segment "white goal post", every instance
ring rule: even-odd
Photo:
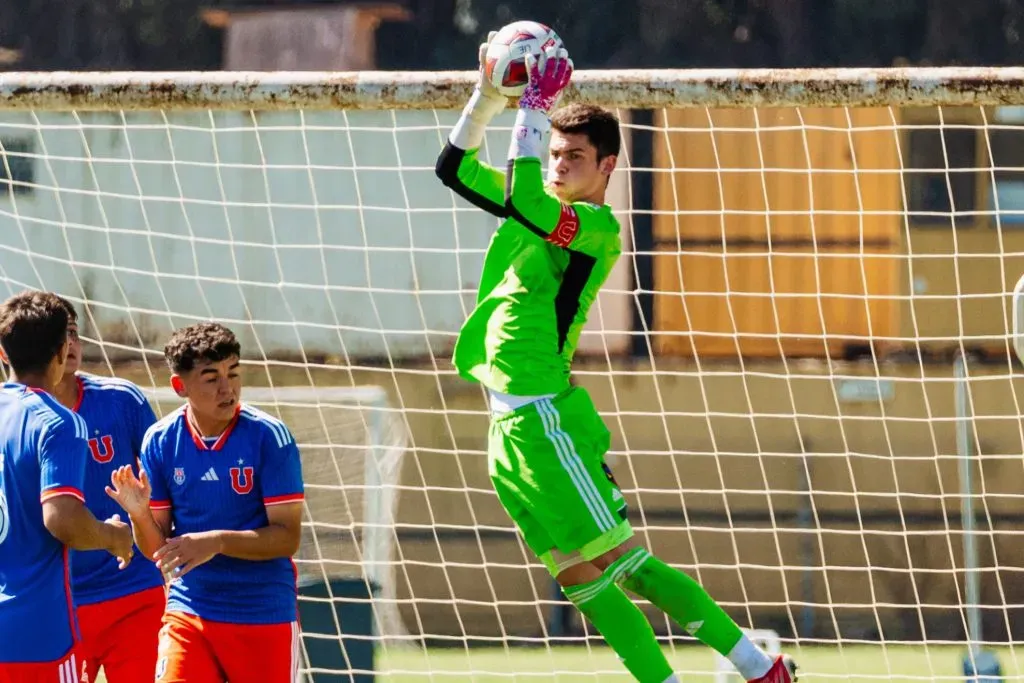
[[[625,250],[584,330],[573,380],[588,389],[615,436],[609,460],[626,494],[637,533],[661,558],[698,579],[745,628],[767,634],[818,680],[933,678],[1017,666],[1024,636],[1019,541],[1023,436],[1017,348],[1023,348],[1024,200],[1024,68],[579,71],[564,99],[613,107],[623,122],[624,145],[608,196],[622,223]],[[485,395],[453,372],[449,357],[459,326],[475,301],[478,274],[495,220],[450,193],[434,176],[434,160],[472,88],[475,73],[461,72],[339,73],[0,73],[0,295],[32,286],[57,291],[79,305],[91,372],[123,375],[140,383],[162,410],[172,404],[160,355],[171,329],[197,320],[219,319],[238,333],[245,352],[246,399],[282,416],[299,439],[311,492],[299,574],[311,581],[353,578],[379,586],[373,596],[303,595],[303,604],[371,608],[374,631],[352,633],[358,612],[335,614],[336,635],[306,637],[346,645],[341,662],[307,657],[310,678],[347,673],[450,682],[486,677],[606,676],[623,670],[582,623],[561,620],[563,603],[502,512],[487,480]],[[725,673],[718,660],[677,626],[644,605],[681,675]],[[513,106],[489,130],[481,156],[503,168]],[[367,643],[377,650],[370,665],[352,653]]]

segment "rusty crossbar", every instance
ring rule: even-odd
[[[422,72],[217,72],[0,72],[0,110],[82,110],[203,109],[240,110],[339,109],[461,109],[473,86],[475,71]],[[1024,67],[912,67],[898,68],[663,70],[590,70],[577,72],[565,101],[582,101],[622,108],[836,106],[941,106],[1024,105]]]

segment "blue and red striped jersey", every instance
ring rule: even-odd
[[[145,435],[141,459],[152,483],[152,509],[170,509],[174,536],[210,530],[254,530],[268,525],[267,506],[303,501],[304,494],[300,458],[294,438],[283,422],[253,407],[242,403],[229,427],[217,439],[204,439],[193,429],[185,405],[155,424]],[[297,620],[297,592],[295,566],[290,558],[254,562],[220,555],[170,583],[167,611],[180,611],[213,621],[240,624],[263,624],[286,623]]]
[[[42,503],[52,497],[69,494],[83,501],[86,450],[86,430],[84,421],[48,394],[16,383],[4,383],[0,389],[0,663],[51,662],[64,656],[78,638],[71,591],[67,549],[44,527]]]
[[[117,514],[126,522],[127,516],[117,503],[106,494],[105,489],[110,483],[112,470],[130,464],[136,471],[144,433],[156,420],[153,410],[139,387],[127,380],[81,374],[77,376],[79,387],[79,399],[73,410],[84,419],[88,432],[88,451],[84,493],[87,506],[97,518],[102,520]],[[116,558],[105,551],[71,551],[72,588],[76,604],[92,604],[119,598],[163,584],[163,579],[154,562],[137,553],[136,558],[123,570],[118,569]]]

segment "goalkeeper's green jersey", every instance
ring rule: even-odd
[[[569,387],[570,367],[588,312],[621,253],[620,226],[609,207],[582,202],[564,203],[546,191],[539,158],[517,157],[505,174],[478,161],[477,150],[463,151],[449,144],[438,159],[437,173],[444,183],[474,204],[505,220],[493,235],[485,256],[475,307],[461,328],[454,350],[454,364],[460,375],[495,391],[518,396],[533,396],[560,392]]]

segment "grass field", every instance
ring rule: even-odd
[[[632,680],[624,671],[613,653],[605,648],[560,648],[549,651],[538,649],[473,649],[468,651],[452,649],[390,651],[377,655],[377,680],[381,683],[497,683],[551,681],[562,683],[628,682]],[[800,665],[800,683],[846,683],[888,681],[945,681],[964,680],[961,662],[963,648],[955,646],[897,646],[884,648],[877,646],[847,646],[841,647],[812,646],[791,650]],[[670,653],[670,660],[684,683],[712,683],[715,660],[706,648],[685,646]],[[1023,649],[1002,648],[997,651],[1005,680],[1022,681]]]

